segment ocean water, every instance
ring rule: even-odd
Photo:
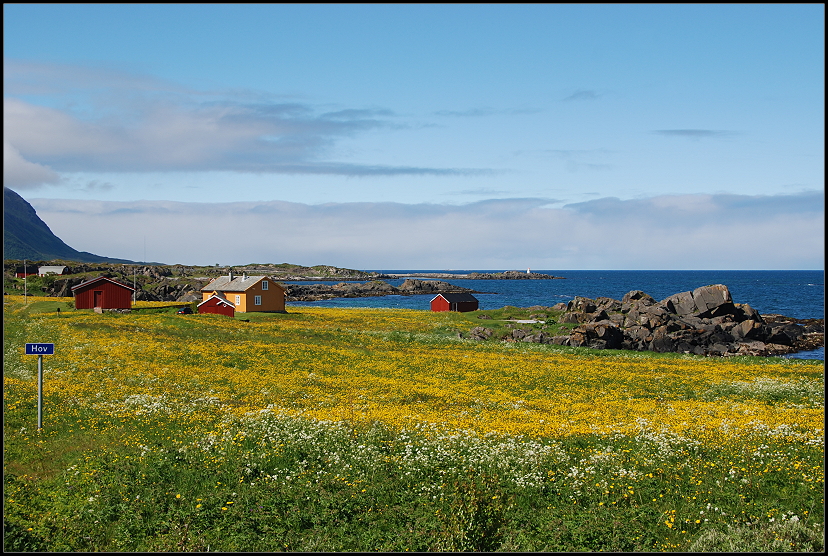
[[[691,291],[704,285],[721,284],[727,285],[735,302],[748,304],[762,314],[779,314],[795,318],[824,318],[824,271],[619,271],[579,270],[571,271],[537,270],[533,272],[563,277],[557,280],[484,280],[452,279],[444,280],[452,284],[477,290],[481,309],[496,309],[509,305],[518,307],[549,306],[568,301],[577,296],[592,298],[605,297],[620,299],[629,291],[641,290],[658,300],[680,292]],[[360,307],[379,307],[429,310],[433,295],[394,296],[361,298],[340,298],[311,302],[288,302],[287,306]],[[431,272],[449,272],[453,274],[467,274],[475,271],[408,270],[376,270],[383,273],[396,274]],[[824,347],[814,351],[795,353],[792,357],[824,360]],[[399,286],[404,279],[386,280],[393,286]],[[479,272],[502,272],[502,270],[475,270]]]

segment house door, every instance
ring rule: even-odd
[[[94,300],[93,307],[96,308],[102,308],[102,305],[103,291],[96,290],[94,291],[93,292],[93,302]]]

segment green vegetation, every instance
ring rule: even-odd
[[[350,310],[297,307],[285,314],[248,314],[245,322],[216,315],[175,315],[171,307],[123,314],[76,311],[63,301],[43,299],[26,304],[17,296],[4,304],[4,549],[12,551],[822,551],[824,547],[824,376],[822,363],[768,358],[713,359],[686,355],[600,352],[546,345],[462,340],[456,332],[530,317],[528,310],[513,308],[464,314],[398,310]],[[57,354],[46,357],[45,430],[36,431],[36,360],[21,353],[27,341],[55,341]]]

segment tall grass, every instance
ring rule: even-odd
[[[407,551],[741,550],[810,551],[824,547],[824,377],[820,363],[780,359],[733,359],[594,352],[534,344],[477,343],[455,336],[474,324],[463,316],[422,311],[297,308],[286,314],[245,315],[249,322],[214,315],[104,314],[41,306],[12,297],[4,307],[4,540],[6,550],[172,551],[177,550],[264,551]],[[45,357],[44,430],[36,431],[36,358],[22,354],[25,342],[55,342],[56,355]]]

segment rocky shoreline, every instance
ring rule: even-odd
[[[456,286],[443,281],[433,280],[406,279],[399,287],[395,287],[381,280],[376,280],[364,283],[357,283],[341,282],[335,285],[321,284],[286,284],[286,301],[313,301],[343,297],[348,298],[393,295],[406,295],[452,293],[482,293],[475,290]]]
[[[515,328],[507,340],[604,349],[619,349],[637,351],[672,352],[712,356],[752,355],[757,356],[782,355],[824,347],[824,319],[796,319],[773,314],[761,315],[747,304],[734,303],[727,286],[718,284],[676,294],[658,302],[642,291],[631,291],[620,300],[603,297],[595,299],[578,297],[566,304],[561,303],[547,309],[558,312],[563,311],[556,322],[577,324],[567,335],[550,336],[542,332],[534,333],[530,330]],[[479,326],[471,330],[471,339],[485,340],[492,336],[492,330]],[[533,307],[538,312],[544,307]]]
[[[565,278],[547,274],[522,272],[511,270],[497,273],[486,273],[472,272],[468,274],[444,273],[426,273],[380,274],[376,277],[382,279],[415,278],[448,279],[496,280],[511,279],[524,280],[528,279],[532,280],[545,279],[565,279]]]

